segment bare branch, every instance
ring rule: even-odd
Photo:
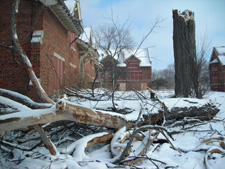
[[[33,70],[32,65],[29,59],[23,49],[19,42],[18,38],[16,24],[17,26],[17,17],[19,9],[19,0],[14,0],[12,11],[11,22],[11,37],[13,45],[15,50],[22,59],[23,63],[32,82],[36,90],[43,100],[49,103],[54,104],[54,101],[51,100],[46,93],[40,84],[40,83],[37,78]]]
[[[159,24],[165,20],[166,19],[162,19],[158,16],[155,20],[155,21],[149,31],[142,39],[135,52],[134,51],[134,56],[140,48],[144,42],[153,31],[158,25]]]

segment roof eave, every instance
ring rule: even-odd
[[[99,54],[97,50],[98,49],[93,48],[90,44],[80,39],[77,39],[76,41],[78,45],[80,45],[86,50],[92,53],[95,58],[98,59],[99,58]]]
[[[46,6],[48,6],[51,10],[56,16],[64,26],[66,29],[72,33],[74,33],[79,36],[83,31],[82,27],[80,23],[80,21],[73,17],[71,15],[68,8],[67,7],[64,2],[65,1],[59,0],[47,0],[49,1],[43,0],[38,0]]]

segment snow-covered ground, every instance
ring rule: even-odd
[[[225,133],[225,92],[210,92],[205,95],[204,99],[182,98],[169,98],[174,94],[173,91],[157,91],[158,96],[166,105],[170,109],[174,107],[190,107],[192,102],[197,106],[201,106],[206,103],[212,103],[220,109],[219,113],[212,120],[200,123],[168,128],[169,132],[177,133],[172,135],[174,140],[170,139],[175,148],[176,149],[171,148],[171,144],[167,143],[153,143],[149,148],[145,155],[148,159],[134,166],[122,166],[111,164],[118,156],[112,157],[110,150],[110,146],[117,144],[114,140],[122,136],[124,128],[121,129],[115,134],[113,139],[110,144],[104,144],[100,146],[96,146],[86,151],[85,150],[88,140],[108,133],[104,132],[89,135],[73,142],[65,147],[61,146],[57,147],[59,153],[55,156],[51,156],[48,151],[43,147],[37,148],[29,152],[25,152],[17,149],[16,148],[12,150],[14,157],[9,159],[0,148],[0,168],[23,168],[40,169],[44,168],[53,169],[91,169],[120,168],[143,168],[147,169],[160,168],[199,169],[203,169],[207,167],[213,169],[225,169],[225,152],[219,144],[224,143]],[[127,108],[131,109],[132,113],[123,115],[127,120],[137,119],[140,109],[144,107],[145,112],[156,112],[161,108],[155,105],[149,100],[140,101],[134,92],[117,92],[115,103],[119,109]],[[106,109],[112,106],[111,100],[101,101],[89,101],[79,100],[79,104],[94,109]],[[132,147],[138,151],[138,147],[144,146],[146,139],[141,142],[134,142]],[[214,153],[210,155],[210,149],[219,151],[224,153]],[[147,91],[140,93],[149,98],[149,93]],[[160,134],[157,139],[164,138],[163,134]],[[121,147],[126,146],[126,142],[122,145],[117,145]],[[77,101],[75,97],[71,97],[71,100]],[[133,152],[133,156],[137,156],[137,152]],[[14,135],[12,131],[10,135]],[[207,159],[205,163],[203,159]]]

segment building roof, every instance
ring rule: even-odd
[[[151,58],[149,48],[145,48],[145,49],[132,50],[124,52],[122,57],[120,57],[116,56],[115,59],[119,61],[119,62],[118,66],[121,67],[126,67],[125,61],[131,57],[131,56],[135,56],[140,62],[140,67],[147,67],[151,66]],[[100,60],[101,60],[106,57],[106,54],[101,50],[98,51],[100,55]]]
[[[215,47],[216,50],[218,55],[224,55],[225,57],[225,46],[220,46],[222,47]]]
[[[225,46],[220,46],[222,47],[214,47],[214,49],[220,62],[224,67],[225,63]]]
[[[78,35],[79,35],[83,32],[81,24],[79,19],[75,18],[71,15],[70,11],[66,5],[63,0],[38,0],[46,6],[48,6],[51,10],[61,22],[67,30]]]
[[[97,48],[97,46],[96,41],[92,34],[92,28],[90,27],[86,27],[85,29],[84,27],[84,32],[80,35],[80,39],[87,43],[89,43],[89,45],[95,49]]]

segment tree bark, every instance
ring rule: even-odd
[[[3,135],[7,132],[12,130],[26,128],[27,126],[31,126],[39,124],[45,124],[51,122],[66,120],[69,121],[73,121],[82,123],[87,124],[91,124],[100,126],[104,126],[110,128],[118,129],[124,126],[131,125],[132,125],[132,122],[128,122],[123,116],[119,114],[105,113],[97,111],[94,111],[91,109],[75,105],[69,102],[65,101],[59,101],[56,105],[56,106],[49,109],[40,109],[32,110],[28,112],[21,112],[4,115],[0,116],[0,134]]]
[[[200,107],[196,106],[188,107],[175,107],[170,110],[170,112],[165,115],[166,120],[175,120],[173,121],[179,120],[183,120],[185,118],[189,117],[197,119],[204,121],[207,121],[213,119],[215,116],[220,110],[215,106],[209,103]]]
[[[177,10],[173,10],[173,42],[175,65],[175,95],[178,97],[199,97],[198,89],[197,66],[196,50],[195,33],[195,28],[194,13],[190,11],[187,10],[181,13]]]

